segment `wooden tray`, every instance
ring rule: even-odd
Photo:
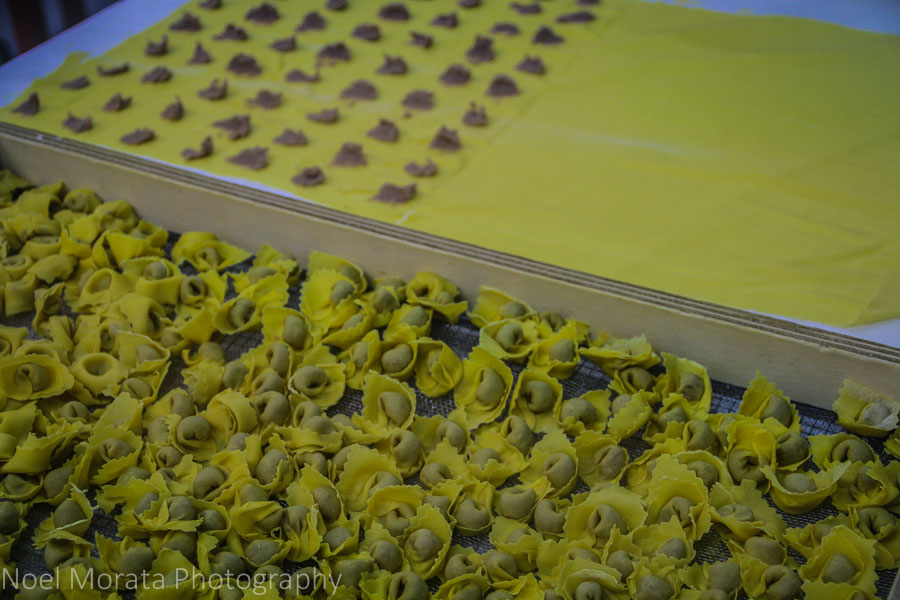
[[[714,380],[746,387],[758,370],[779,384],[795,401],[830,409],[844,378],[848,376],[878,390],[895,394],[900,388],[900,349],[756,314],[677,296],[386,224],[283,196],[223,181],[131,155],[0,123],[0,165],[40,185],[62,180],[70,187],[90,187],[106,200],[127,199],[145,219],[174,231],[211,230],[223,239],[254,252],[263,242],[294,255],[303,264],[305,255],[314,248],[358,262],[371,276],[396,275],[408,278],[419,270],[433,270],[457,284],[468,301],[476,299],[480,284],[494,286],[522,298],[541,310],[558,310],[621,336],[645,333],[655,348],[695,360],[706,366]],[[900,600],[899,574],[888,598]]]

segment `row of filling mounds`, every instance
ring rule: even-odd
[[[324,65],[350,61],[352,57],[351,51],[343,41],[324,45],[317,51],[316,71],[311,74],[294,68],[285,75],[286,82],[314,83],[320,81],[319,68]],[[496,55],[493,38],[476,35],[473,44],[464,54],[469,63],[476,64],[493,61]],[[227,70],[237,75],[256,77],[264,71],[253,55],[241,52],[234,54],[227,64]],[[451,63],[438,79],[447,86],[464,85],[470,81],[471,73],[463,64]],[[404,75],[408,70],[407,64],[403,57],[386,54],[384,63],[375,71],[378,75]],[[540,56],[526,55],[516,66],[517,71],[542,76],[547,70]],[[141,83],[165,83],[173,77],[173,72],[165,66],[156,66],[141,76]],[[168,54],[168,37],[164,36],[158,41],[148,41],[144,55],[158,57]],[[201,43],[197,42],[188,64],[210,64],[214,58]],[[103,77],[117,76],[130,71],[130,64],[125,62],[115,65],[97,67],[97,74]],[[540,28],[533,43],[552,45],[564,40],[548,28]],[[79,90],[88,87],[92,80],[84,74],[59,85],[62,89]],[[36,114],[40,109],[39,103],[27,102],[17,107],[16,112],[28,115]],[[486,94],[497,96],[517,94],[515,88],[500,88],[492,83]],[[242,29],[229,25],[230,34],[227,39],[246,39],[246,34]],[[293,38],[275,42],[280,49],[297,48]],[[413,45],[431,45],[433,38],[414,35]],[[508,32],[507,27],[516,27],[513,23],[495,25],[492,32]],[[222,94],[203,96],[211,99],[222,99]],[[374,85],[370,96],[362,99],[374,99]],[[217,35],[215,39],[226,39]]]
[[[227,119],[216,121],[212,124],[225,131],[231,140],[245,138],[251,131],[250,115],[236,115]],[[267,166],[267,149],[258,146],[243,151],[228,159],[233,163],[256,171]],[[367,164],[361,145],[346,142],[331,163],[336,166],[363,166]],[[457,151],[462,145],[457,131],[442,126],[433,137],[429,147],[446,152]],[[399,186],[386,184],[375,198],[392,203],[403,203],[412,199],[416,191],[416,185]],[[375,86],[366,80],[356,80],[339,95],[344,99],[369,100],[378,96]],[[434,93],[426,90],[413,90],[402,100],[403,107],[413,110],[428,110],[434,107]],[[393,121],[382,118],[366,135],[381,142],[396,142],[399,138],[399,129]],[[491,83],[488,95],[498,97],[517,95],[519,91],[516,82],[510,77],[499,75]],[[292,180],[295,184],[306,187],[320,185],[326,180],[320,166],[305,167]],[[271,141],[282,146],[305,146],[309,142],[303,130],[286,128]],[[261,89],[256,96],[247,101],[249,105],[270,110],[281,106],[282,94]],[[460,119],[467,126],[478,127],[488,125],[486,108],[473,102]],[[207,135],[197,149],[189,147],[182,151],[183,160],[190,161],[210,156],[213,151],[213,139]],[[228,88],[227,80],[216,80],[198,92],[198,96],[210,100],[220,100],[226,97]],[[140,127],[122,136],[121,142],[131,145],[139,145],[153,140],[157,136],[152,129]],[[436,176],[437,166],[430,158],[424,163],[409,162],[405,167],[407,174],[416,177]],[[440,78],[448,85],[456,85],[469,79],[469,72],[463,65],[452,65]],[[323,124],[334,124],[340,117],[337,107],[307,113],[306,118],[310,121]],[[132,97],[125,97],[120,92],[114,94],[102,108],[107,112],[119,112],[131,107]],[[80,118],[70,114],[63,125],[77,133],[89,130],[94,126],[91,116]],[[161,118],[178,122],[183,116],[186,109],[178,97],[161,112]],[[15,110],[27,114],[36,114],[39,108],[39,99],[36,92]],[[528,58],[522,64],[539,64],[543,72],[543,65],[538,58]],[[385,64],[397,63],[390,56]]]
[[[290,82],[314,83],[320,80],[320,65],[351,60],[351,50],[342,42],[324,45],[318,52],[315,72],[310,74],[298,69],[290,70],[284,78]],[[268,163],[268,148],[255,146],[228,158],[231,163],[254,170],[265,168]],[[493,61],[495,54],[492,38],[477,35],[473,44],[464,54],[471,64]],[[368,80],[358,79],[341,91],[340,98],[352,100],[374,100],[379,96],[376,86]],[[332,161],[333,166],[364,166],[366,162],[361,145],[347,142],[343,145]],[[257,76],[263,72],[253,55],[238,52],[228,63],[227,69],[236,75]],[[518,95],[521,91],[513,78],[500,73],[494,77],[486,91],[487,96],[500,97]],[[246,11],[245,21],[266,25],[281,19],[281,15],[275,6],[265,2]],[[429,144],[430,148],[452,152],[461,147],[458,131],[441,126]],[[386,184],[375,198],[392,203],[406,202],[415,195],[415,184],[400,186]],[[249,115],[236,115],[231,118],[214,122],[214,126],[225,129],[232,140],[249,134]],[[472,74],[464,64],[453,63],[438,77],[445,86],[460,86],[469,82]],[[410,92],[402,100],[402,106],[414,110],[428,110],[434,107],[434,92],[418,89]],[[382,142],[396,142],[400,131],[393,121],[380,119],[366,135]],[[262,89],[246,102],[251,106],[270,110],[281,106],[282,94]],[[323,184],[326,179],[321,168],[314,165],[302,169],[291,181],[305,187]],[[185,12],[168,27],[173,32],[199,32],[204,27],[200,18],[189,12]],[[213,138],[206,135],[197,148],[187,147],[182,150],[181,156],[186,162],[201,159],[213,154]],[[148,127],[139,127],[119,137],[122,144],[139,145],[155,140],[156,132]],[[390,21],[409,21],[410,13],[402,2],[381,6],[377,16]],[[285,146],[302,146],[310,143],[302,130],[286,128],[272,142]],[[384,75],[404,75],[408,70],[403,57],[386,55],[384,62],[375,72]],[[465,125],[476,127],[488,124],[485,108],[472,102],[461,118]],[[215,79],[197,95],[212,101],[224,99],[228,93],[228,81]],[[328,21],[316,10],[304,16],[296,32],[324,30]],[[429,157],[424,163],[408,162],[404,170],[413,177],[434,176],[438,166]],[[539,56],[526,55],[516,66],[519,71],[542,76],[547,68]],[[352,36],[369,41],[378,41],[382,35],[377,24],[363,23],[353,29]],[[245,28],[230,23],[212,39],[244,41],[249,38]],[[72,131],[80,133],[93,128],[93,117],[78,117],[70,113],[62,124]],[[166,83],[174,73],[164,66],[156,66],[141,77],[141,83]],[[131,105],[132,97],[117,92],[102,106],[105,112],[121,112]],[[169,54],[168,37],[164,35],[159,41],[149,40],[143,53],[154,58]],[[546,25],[535,32],[533,43],[552,45],[565,41]],[[13,110],[24,115],[33,115],[40,111],[40,100],[35,92]],[[339,110],[330,108],[307,113],[307,119],[320,123],[335,123]],[[178,96],[160,115],[171,121],[181,120],[185,112]],[[126,63],[97,67],[98,76],[110,77],[127,73],[131,67]],[[198,41],[188,64],[205,64],[213,62],[213,57]],[[596,18],[592,13],[583,11],[559,16],[559,23],[589,22]],[[432,25],[454,29],[459,23],[456,13],[446,13],[431,20]],[[514,23],[502,22],[494,25],[490,33],[512,36],[520,32]],[[269,44],[275,51],[288,52],[298,48],[293,36]],[[82,75],[62,84],[63,89],[76,90],[90,86],[88,75]],[[412,31],[411,45],[428,48],[433,45],[433,37]],[[541,6],[513,3],[509,6],[518,14],[541,14]],[[198,6],[213,10],[221,7],[221,3],[207,0]],[[462,8],[471,8],[479,3],[460,2]],[[330,10],[343,10],[330,1],[326,7]]]
[[[244,16],[244,20],[259,25],[269,25],[281,19],[281,14],[275,6],[267,2],[263,3],[248,10]],[[377,14],[378,18],[388,21],[405,22],[412,19],[412,15],[404,3],[389,3],[380,7]],[[327,19],[316,10],[307,12],[295,30],[299,33],[310,31],[324,31],[327,27]],[[189,12],[184,12],[181,17],[170,25],[171,31],[196,33],[204,29],[200,18]],[[556,20],[560,24],[592,22],[597,17],[591,12],[584,9],[559,15]],[[520,15],[539,15],[543,13],[543,6],[538,2],[527,4],[519,2],[510,2],[509,9]],[[429,24],[433,26],[452,29],[458,27],[459,21],[456,11],[436,15]],[[359,26],[359,38],[377,42],[378,37],[372,34],[377,30],[377,25],[364,23]],[[237,34],[233,31],[237,26],[229,24],[225,31],[219,34],[216,39],[246,39],[246,33]],[[199,7],[209,10],[221,8],[221,2],[200,2]],[[459,2],[460,8],[477,8],[481,2],[464,2]],[[579,0],[578,4],[582,6],[598,5],[600,0]],[[337,12],[347,9],[347,5],[336,9],[330,1],[325,8]]]

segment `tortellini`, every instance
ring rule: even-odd
[[[248,259],[250,254],[239,248],[221,241],[214,234],[205,232],[186,232],[181,235],[173,248],[172,253],[173,260],[177,263],[188,262],[198,271],[214,270],[219,271]]]
[[[553,424],[553,420],[555,409],[562,399],[562,388],[559,382],[548,374],[530,369],[527,369],[520,374],[513,391],[510,407],[510,415],[521,417],[532,430],[548,431]]]
[[[508,397],[512,390],[513,378],[510,368],[498,358],[480,347],[476,347],[463,363],[462,378],[454,393],[454,399],[458,410],[462,411],[470,429],[495,420],[506,407]]]
[[[409,429],[415,416],[416,408],[416,398],[415,393],[408,385],[376,372],[371,372],[365,377],[362,402],[364,407],[358,419],[353,419],[361,429],[370,429],[374,434],[385,433],[399,429]]]
[[[103,203],[87,189],[64,192],[61,184],[38,188],[0,172],[0,295],[7,316],[33,311],[28,327],[0,326],[0,569],[11,569],[33,503],[52,507],[32,536],[48,567],[60,567],[50,597],[88,598],[65,587],[67,572],[162,576],[164,588],[136,590],[142,600],[336,597],[401,600],[568,600],[798,598],[802,595],[858,600],[875,596],[875,570],[900,566],[900,466],[861,436],[886,437],[885,450],[900,455],[899,405],[891,398],[848,380],[833,408],[848,432],[805,437],[799,409],[777,385],[758,373],[733,413],[717,412],[721,399],[702,364],[655,350],[644,336],[591,335],[587,324],[533,306],[500,290],[483,286],[472,309],[454,284],[431,272],[369,280],[359,264],[313,250],[303,272],[295,259],[265,244],[254,256],[206,232],[187,232],[168,250],[169,232],[140,219],[126,202]],[[192,589],[173,580],[177,568],[225,577],[221,589]],[[118,525],[116,538],[88,533],[97,508]],[[704,563],[709,535],[717,536],[733,556],[716,563]],[[806,514],[830,503],[839,513],[802,526],[789,515]],[[236,586],[236,575],[273,578],[246,594]],[[291,563],[303,563],[289,587],[275,585]],[[468,546],[471,536],[486,536],[492,549],[480,554]],[[465,330],[474,345],[465,357],[457,355]]]
[[[605,334],[601,334],[587,348],[583,348],[579,351],[581,356],[590,360],[599,366],[608,373],[614,373],[635,366],[646,369],[659,363],[659,358],[655,353],[651,345],[643,335],[630,338],[615,338],[609,339]]]
[[[821,581],[827,583],[848,583],[867,593],[875,593],[875,566],[873,554],[874,540],[864,538],[847,527],[838,525],[822,538],[809,560],[798,572],[803,578],[810,581]]]
[[[0,359],[0,385],[6,398],[17,400],[36,400],[63,394],[73,386],[75,379],[64,364],[52,357],[40,355],[29,355],[8,357]]]
[[[787,397],[764,377],[757,373],[757,375],[745,392],[738,412],[743,415],[752,416],[763,422],[772,418],[785,428],[792,430],[799,430],[799,421],[796,409]]]
[[[837,413],[839,423],[851,432],[872,437],[884,437],[897,428],[900,411],[900,404],[892,398],[886,395],[878,393],[852,380],[846,379],[840,391],[839,397],[833,404],[833,409]]]

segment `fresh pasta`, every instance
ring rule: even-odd
[[[849,380],[833,405],[846,432],[804,437],[800,412],[784,391],[758,373],[735,413],[712,412],[713,385],[705,368],[692,360],[656,351],[644,336],[617,337],[555,312],[543,313],[502,291],[485,286],[470,311],[455,285],[433,272],[371,281],[357,264],[314,251],[305,265],[267,245],[254,255],[204,232],[184,232],[169,249],[167,231],[141,220],[126,202],[103,203],[87,189],[66,191],[63,185],[35,187],[5,171],[1,177],[0,284],[7,318],[32,311],[31,328],[0,325],[0,568],[15,568],[14,543],[32,542],[55,575],[42,600],[118,597],[115,586],[75,596],[66,574],[158,575],[163,588],[137,587],[136,598],[240,600],[239,576],[265,576],[267,597],[478,600],[533,599],[598,600],[733,600],[741,594],[772,600],[872,598],[878,570],[900,567],[900,462],[884,460],[862,436],[887,438],[885,449],[898,453],[897,401]],[[462,318],[480,327],[478,344],[462,357],[434,333]],[[583,359],[605,371],[609,384],[570,397],[564,390]],[[788,527],[783,515],[807,514],[829,501],[839,512],[802,527]],[[732,555],[713,563],[700,561],[699,545],[712,534]],[[113,516],[117,537],[91,532],[96,509]],[[37,503],[53,509],[26,540],[26,517]],[[205,577],[187,590],[174,579],[178,569],[197,570]],[[453,399],[449,414],[421,415],[434,398]],[[473,535],[487,536],[493,548],[482,555],[462,544]],[[227,341],[252,334],[257,343],[235,356]],[[282,574],[294,577],[288,587],[275,583]]]

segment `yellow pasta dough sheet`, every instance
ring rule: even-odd
[[[870,33],[796,18],[739,16],[640,1],[516,3],[488,0],[471,9],[454,2],[351,2],[344,10],[329,10],[324,2],[273,0],[269,8],[253,2],[192,0],[168,18],[97,58],[76,54],[0,112],[3,121],[203,170],[266,184],[337,209],[549,263],[722,304],[838,325],[865,323],[900,316],[900,84],[900,36]],[[217,101],[198,96],[216,80],[227,81],[227,94]],[[92,128],[78,133],[63,125],[70,112],[78,120],[90,117]],[[153,138],[135,146],[121,141],[137,129],[151,129]],[[201,151],[206,136],[213,142],[210,155],[186,161],[183,150]],[[32,115],[15,112],[35,92],[40,110]],[[178,98],[183,117],[173,122],[160,114]],[[337,121],[327,124],[307,116],[337,108]],[[228,160],[257,147],[249,156],[258,170]],[[190,64],[199,43],[211,62]]]

